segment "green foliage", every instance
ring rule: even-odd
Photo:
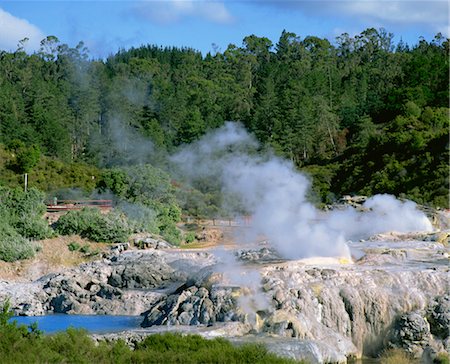
[[[114,168],[112,169],[106,170],[102,172],[100,182],[99,180],[98,187],[104,190],[108,189],[112,191],[116,196],[121,197],[125,197],[127,194],[129,186],[128,177],[127,173],[123,170],[118,168]]]
[[[264,346],[256,344],[246,344],[235,348],[231,343],[226,340],[221,338],[210,340],[205,339],[198,335],[192,335],[184,336],[177,334],[168,333],[161,335],[150,335],[143,341],[138,343],[135,351],[136,359],[143,362],[158,363],[166,362],[171,363],[259,363],[295,363],[295,361],[280,358],[268,352]]]
[[[131,220],[135,219],[137,228],[160,234],[167,240],[172,243],[176,244],[180,243],[181,235],[175,224],[181,219],[181,210],[177,203],[175,189],[168,174],[160,169],[148,164],[122,168],[116,168],[111,170],[105,171],[99,184],[102,189],[111,191],[133,206],[128,206],[125,211]]]
[[[36,166],[39,161],[41,152],[38,146],[34,145],[30,147],[23,147],[18,150],[16,158],[16,163],[19,173],[28,173]]]
[[[181,208],[185,214],[202,218],[212,218],[225,214],[220,208],[222,201],[222,194],[220,190],[214,190],[213,184],[209,184],[207,180],[204,179],[195,184],[197,188],[185,188],[181,187],[176,190],[176,196]],[[199,188],[203,190],[203,192],[198,189]]]
[[[407,117],[412,117],[419,118],[421,114],[421,108],[418,106],[412,101],[408,101],[405,105],[405,113]]]
[[[0,260],[11,262],[18,260],[27,259],[33,257],[39,249],[38,245],[21,236],[15,229],[3,220],[0,224]]]
[[[25,192],[20,188],[10,189],[6,187],[0,187],[0,215],[21,235],[27,238],[42,239],[52,236],[52,231],[49,227],[46,221],[42,218],[45,211],[46,207],[43,201],[45,196],[42,192],[34,188],[32,188]]]
[[[10,320],[13,315],[13,313],[11,309],[11,305],[9,300],[8,299],[2,303],[0,310],[0,327],[2,327],[2,328],[8,325],[8,321]]]
[[[78,211],[70,211],[66,214],[60,217],[55,226],[56,231],[60,234],[65,235],[71,235],[78,234],[83,237],[98,242],[122,242],[127,240],[132,231],[132,229],[124,215],[116,212],[111,212],[107,214],[102,214],[97,208],[85,208]]]
[[[434,364],[449,364],[450,362],[450,356],[448,353],[440,352],[433,361]]]
[[[90,251],[90,246],[91,245],[87,244],[85,245],[84,245],[79,249],[81,253],[86,254],[88,254]]]
[[[444,126],[448,118],[449,108],[433,108],[427,107],[425,116],[420,112],[421,118],[411,115],[400,115],[386,125],[381,133],[373,135],[364,149],[359,153],[346,155],[332,182],[335,189],[341,194],[356,193],[371,195],[377,193],[389,193],[402,196],[413,200],[419,203],[429,204],[449,208],[448,187],[449,183],[448,169],[449,151],[447,126]]]
[[[188,233],[184,235],[184,239],[185,243],[191,243],[195,241],[195,232],[188,232]]]
[[[185,212],[199,216],[215,216],[221,199],[214,191],[207,191],[196,186],[200,199],[183,196],[176,202],[168,177],[154,167],[163,165],[164,153],[173,151],[176,146],[194,141],[209,130],[219,127],[227,120],[242,121],[261,143],[274,149],[277,155],[290,159],[297,167],[320,166],[333,172],[321,173],[314,185],[323,201],[328,201],[333,194],[389,192],[444,207],[449,205],[443,189],[449,187],[444,176],[447,151],[441,135],[448,132],[448,93],[449,40],[438,34],[431,42],[421,38],[415,45],[393,44],[393,35],[383,29],[369,28],[354,36],[344,33],[334,41],[313,36],[303,38],[284,30],[275,46],[268,38],[251,35],[244,38],[241,46],[230,44],[225,51],[204,56],[192,49],[146,45],[121,51],[105,60],[90,60],[83,43],[71,48],[52,36],[43,39],[41,49],[33,54],[25,54],[22,43],[15,52],[0,52],[0,74],[4,76],[0,83],[0,141],[9,149],[0,148],[0,184],[17,187],[23,183],[20,173],[29,172],[29,184],[47,192],[67,188],[80,188],[90,193],[97,185],[109,189],[128,202],[142,204],[156,212],[155,227],[165,234],[176,235],[174,213],[181,204]],[[99,182],[99,167],[114,166],[118,163],[127,167],[105,170]],[[154,141],[144,145],[143,134]],[[123,130],[134,130],[129,138]],[[330,184],[329,178],[340,164]],[[129,167],[138,162],[140,167]]]
[[[41,239],[49,237],[54,234],[42,216],[45,211],[45,206],[43,202],[44,195],[39,191],[33,188],[25,192],[21,188],[10,189],[6,187],[0,187],[0,259],[6,261],[12,261],[30,258],[39,250],[39,245],[30,241],[29,238],[36,239]]]
[[[333,203],[336,199],[335,195],[331,192],[333,188],[332,183],[339,166],[338,164],[328,164],[324,166],[316,165],[305,166],[302,170],[312,177],[312,187],[310,196],[308,196],[310,200],[318,204],[322,202],[327,203]]]
[[[156,234],[160,232],[158,225],[159,225],[156,212],[151,208],[142,204],[138,203],[132,203],[122,202],[115,208],[119,211],[125,214],[133,228],[133,232],[148,232]]]
[[[208,340],[196,335],[183,336],[179,334],[157,334],[148,336],[145,340],[137,344],[134,350],[130,349],[122,340],[96,343],[88,336],[86,331],[72,328],[53,335],[44,335],[38,330],[36,325],[25,326],[9,321],[11,313],[8,301],[0,308],[0,356],[4,364],[41,363],[119,363],[215,363],[219,364],[262,363],[296,363],[292,360],[280,358],[268,352],[266,348],[257,344],[247,344],[237,347],[223,339]]]
[[[69,252],[70,250],[71,252],[80,250],[81,246],[79,243],[75,242],[70,242],[68,245]]]
[[[90,193],[95,189],[98,178],[99,172],[98,168],[81,163],[65,163],[54,158],[50,158],[42,154],[38,163],[28,173],[28,185],[43,191],[52,192],[66,188],[78,188]],[[0,144],[0,184],[5,186],[14,187],[23,186],[23,178],[22,174],[17,174],[16,161],[16,150],[13,143],[8,151]],[[23,142],[18,141],[19,145]]]

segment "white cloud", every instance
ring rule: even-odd
[[[18,18],[0,8],[0,49],[11,51],[17,49],[17,45],[19,41],[25,38],[30,38],[26,45],[26,50],[38,50],[41,40],[45,38],[44,33],[37,27],[27,21],[27,20]]]
[[[334,1],[331,6],[334,10],[350,16],[359,16],[370,21],[378,22],[381,26],[385,24],[390,25],[390,24],[417,25],[428,26],[436,31],[440,30],[444,27],[448,27],[448,3],[444,1],[350,1]]]
[[[432,32],[442,32],[444,35],[449,36],[449,5],[447,1],[437,0],[380,0],[376,1],[372,0],[304,0],[300,1],[290,0],[255,0],[248,3],[275,7],[283,11],[289,11],[291,12],[296,10],[313,17],[327,16],[328,17],[349,19],[353,25],[357,23],[365,24],[366,27],[385,27],[391,29],[398,26],[407,27],[419,27],[422,29],[427,29]]]
[[[198,18],[215,23],[220,23],[222,24],[231,23],[234,19],[223,2],[199,0],[168,0],[164,1],[149,1],[139,3],[133,10],[134,15],[142,19],[148,20],[159,23],[166,24],[174,23],[182,20],[186,18]]]

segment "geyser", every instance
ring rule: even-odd
[[[343,210],[326,213],[320,211],[307,201],[306,195],[310,187],[310,180],[303,174],[297,171],[292,162],[276,157],[270,152],[255,152],[258,145],[255,138],[240,123],[228,122],[221,128],[211,132],[194,144],[182,147],[172,158],[178,165],[185,175],[192,178],[207,177],[216,179],[224,193],[235,197],[252,216],[252,230],[255,235],[261,234],[267,237],[273,247],[285,258],[296,259],[317,256],[351,257],[346,240],[365,237],[373,234],[395,230],[401,232],[431,230],[431,224],[424,214],[416,209],[416,205],[410,201],[402,202],[390,195],[377,195],[367,200],[364,206],[370,211],[361,213],[351,207]]]

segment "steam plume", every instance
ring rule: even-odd
[[[287,258],[301,258],[315,256],[350,256],[346,240],[394,230],[401,232],[431,230],[431,225],[425,215],[416,209],[413,202],[402,202],[389,195],[377,195],[367,200],[364,206],[372,210],[364,214],[351,208],[326,214],[316,209],[306,198],[310,183],[308,178],[297,171],[292,163],[267,153],[261,154],[252,153],[258,145],[254,137],[246,132],[242,124],[229,122],[221,128],[206,135],[199,142],[184,147],[172,158],[180,167],[186,175],[193,177],[215,177],[220,185],[224,193],[235,195],[244,207],[252,216],[252,228],[256,234],[264,234],[280,254]]]

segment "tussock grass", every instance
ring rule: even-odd
[[[410,355],[410,354],[401,349],[390,349],[385,351],[380,358],[380,363],[383,364],[415,364],[420,362],[416,360]]]

